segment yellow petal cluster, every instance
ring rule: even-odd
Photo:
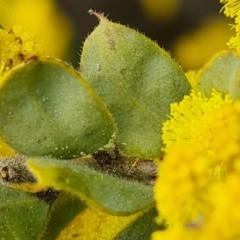
[[[155,232],[152,236],[152,240],[169,239],[189,239],[201,240],[205,239],[218,240],[223,240],[240,239],[240,230],[239,226],[240,218],[240,132],[240,101],[233,102],[228,96],[223,97],[221,94],[214,92],[212,98],[208,99],[201,94],[192,93],[189,97],[187,97],[177,106],[176,104],[171,110],[171,119],[163,126],[164,140],[167,145],[165,158],[159,165],[159,170],[158,177],[154,189],[157,208],[160,214],[159,221],[165,220],[167,225],[167,230]]]
[[[25,60],[26,59],[34,55],[40,56],[43,55],[43,49],[41,45],[42,44],[37,43],[34,36],[25,30],[20,26],[14,26],[12,29],[8,30],[0,29],[0,78],[4,76],[8,71]]]
[[[168,225],[172,226],[189,224],[197,221],[204,214],[208,212],[208,208],[205,193],[205,188],[209,181],[209,175],[207,169],[211,169],[211,163],[205,157],[205,150],[203,146],[195,144],[194,142],[182,140],[173,145],[171,149],[159,167],[159,175],[154,188],[156,204],[161,216],[160,220],[166,219]]]
[[[235,23],[234,27],[236,34],[235,36],[231,37],[228,43],[227,44],[229,47],[234,49],[238,52],[240,53],[240,4],[239,0],[220,0],[220,2],[224,4],[223,11],[224,9],[224,14],[229,17],[234,18]]]
[[[205,97],[201,92],[196,93],[192,91],[190,95],[186,95],[183,100],[179,103],[175,103],[171,104],[170,109],[170,116],[171,118],[164,123],[162,128],[163,132],[162,138],[165,145],[165,151],[168,152],[168,148],[175,142],[182,139],[189,140],[187,139],[197,138],[201,141],[203,141],[207,144],[206,140],[211,132],[209,128],[209,124],[211,124],[213,120],[213,113],[218,109],[225,103],[232,102],[232,101],[229,95],[223,96],[222,94],[215,91],[212,92],[212,97],[210,98]],[[204,130],[204,135],[202,134]]]
[[[22,1],[16,0],[0,0],[0,24],[6,29],[8,29],[15,25],[20,25],[32,33],[36,36],[37,41],[41,42],[46,52],[53,57],[64,58],[69,51],[70,44],[72,41],[74,33],[73,26],[67,16],[63,14],[63,11],[57,5],[57,1],[53,0],[26,0]]]

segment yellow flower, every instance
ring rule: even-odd
[[[218,162],[231,163],[228,167],[228,171],[233,170],[235,161],[239,158],[240,154],[240,150],[239,146],[240,142],[240,101],[236,101],[236,102],[224,104],[220,110],[218,110],[214,116],[214,120],[211,126],[209,134],[209,143],[208,147],[211,152],[215,154],[215,158],[216,158]]]
[[[20,25],[35,35],[37,40],[42,44],[46,52],[53,57],[63,58],[66,54],[69,49],[69,42],[72,40],[74,31],[69,19],[63,13],[57,6],[56,1],[52,0],[26,0],[22,1],[16,0],[0,0],[0,9],[1,13],[0,16],[0,23],[5,29],[9,29],[15,25]]]
[[[162,128],[166,154],[164,159],[159,165],[159,169],[158,178],[154,187],[154,191],[157,208],[160,214],[158,221],[166,220],[168,227],[165,231],[159,231],[152,234],[152,240],[168,239],[201,240],[207,239],[216,240],[225,240],[240,239],[240,230],[239,226],[240,218],[240,113],[240,100],[232,101],[229,95],[224,96],[220,93],[213,91],[211,98],[207,98],[201,93],[196,93],[192,92],[190,96],[186,96],[181,103],[172,103],[171,108],[170,119],[164,123]],[[235,23],[236,37],[231,38],[228,45],[240,52],[240,0],[220,0],[225,3],[224,11],[227,16],[235,17]],[[190,72],[185,74],[194,88],[196,72]]]
[[[168,148],[175,142],[179,140],[183,139],[187,140],[193,138],[197,138],[202,141],[202,140],[208,144],[207,140],[211,131],[209,128],[209,124],[213,121],[213,113],[218,109],[225,103],[232,102],[229,95],[223,96],[222,94],[215,91],[212,92],[212,97],[210,98],[205,97],[202,93],[196,93],[192,91],[189,96],[185,96],[183,100],[179,103],[175,103],[171,104],[170,108],[171,110],[170,115],[170,119],[164,123],[162,128],[163,132],[162,138],[165,145],[165,151],[168,152]]]
[[[207,185],[211,180],[209,177],[208,170],[211,166],[211,162],[206,157],[205,149],[200,145],[183,140],[178,142],[171,147],[171,150],[160,164],[159,169],[159,176],[154,187],[155,195],[156,205],[161,217],[158,220],[166,219],[167,223],[170,227],[177,225],[184,226],[187,224],[199,221],[198,219],[209,212],[209,206],[207,205],[205,189]]]
[[[234,28],[236,33],[236,36],[230,38],[229,42],[226,44],[231,48],[237,49],[235,50],[240,53],[240,15],[240,2],[237,0],[220,0],[220,2],[225,4],[223,8],[224,10],[224,14],[229,17],[234,18],[235,22]]]
[[[167,139],[168,146],[165,158],[160,164],[159,169],[158,178],[154,187],[155,198],[157,207],[160,214],[159,221],[165,219],[168,226],[167,230],[154,233],[152,239],[193,239],[198,240],[209,239],[224,240],[239,239],[240,233],[239,225],[240,219],[240,146],[240,101],[232,102],[228,96],[224,98],[218,93],[214,92],[212,98],[208,99],[201,94],[192,94],[175,107],[171,109],[171,119],[163,126],[163,132],[168,131],[167,136],[172,133],[170,141]]]
[[[224,4],[224,14],[228,17],[229,17],[233,18],[239,15],[240,7],[239,0],[219,0],[221,1],[219,2]]]
[[[240,177],[239,173],[232,172],[227,176],[226,181],[217,183],[213,186],[209,194],[211,203],[214,207],[214,209],[205,225],[204,233],[209,235],[211,240],[211,235],[216,237],[214,238],[219,240],[232,239],[240,239],[240,230],[239,226],[240,218],[240,208],[239,204],[240,200]]]
[[[4,74],[10,70],[10,69],[19,64],[26,59],[34,55],[41,56],[43,53],[43,49],[41,45],[42,44],[37,43],[34,36],[25,30],[24,30],[22,26],[14,26],[13,28],[8,31],[1,29],[0,30],[0,80],[4,75]]]
[[[175,227],[168,230],[162,231],[157,231],[152,234],[152,240],[194,240],[199,240],[199,238],[198,231],[190,231],[187,229],[182,228],[178,227]],[[213,240],[215,239],[210,239]]]

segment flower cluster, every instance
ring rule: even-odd
[[[220,2],[224,3],[224,14],[228,17],[234,18],[235,19],[235,23],[234,27],[236,32],[236,36],[232,37],[231,38],[229,42],[226,44],[231,48],[236,49],[239,53],[240,51],[240,13],[240,5],[238,0],[220,0]]]
[[[8,71],[22,62],[26,59],[34,55],[35,55],[39,56],[43,54],[43,49],[41,45],[35,41],[35,37],[29,33],[20,26],[16,26],[14,27],[8,31],[3,29],[0,29],[0,46],[1,44],[0,53],[0,78],[2,78]]]
[[[34,0],[36,1],[28,0],[21,1],[15,0],[8,1],[4,0],[0,0],[0,6],[1,12],[0,19],[0,23],[5,29],[9,29],[13,26],[17,24],[22,26],[36,36],[37,41],[41,42],[45,51],[53,57],[64,58],[68,57],[69,52],[69,48],[74,36],[74,29],[73,25],[70,20],[58,6],[57,1],[53,0]]]
[[[240,192],[240,188],[237,187],[240,181],[240,101],[232,102],[229,96],[223,97],[215,92],[209,100],[201,94],[192,93],[191,96],[185,98],[179,105],[175,104],[172,105],[171,119],[166,122],[163,127],[166,154],[165,159],[160,163],[159,170],[159,177],[155,187],[155,199],[161,216],[159,220],[167,219],[168,230],[162,232],[158,232],[153,235],[153,239],[173,239],[174,234],[178,235],[175,239],[207,239],[231,239],[239,235],[240,231],[238,225],[240,218],[240,208],[238,202]],[[222,226],[228,224],[228,229]],[[231,217],[231,224],[227,223]]]
[[[211,98],[207,98],[203,93],[194,91],[180,102],[171,104],[171,112],[168,120],[162,126],[165,156],[162,162],[159,163],[159,169],[158,178],[154,187],[155,197],[156,202],[159,213],[158,222],[166,221],[167,230],[154,232],[152,236],[152,240],[165,239],[189,239],[204,240],[202,239],[221,240],[240,239],[240,230],[239,226],[240,218],[240,106],[240,100],[233,101],[230,95],[224,95],[218,92],[213,89]],[[231,38],[228,45],[240,53],[240,2],[236,0],[222,0],[221,2],[225,3],[224,11],[227,16],[235,17],[236,27],[236,37]],[[189,72],[187,75],[194,90],[195,82],[196,72]]]

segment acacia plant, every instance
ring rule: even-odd
[[[76,237],[80,239],[95,239],[91,234],[99,239],[103,238],[101,231],[96,232],[83,224],[91,219],[78,221],[79,226],[73,235],[62,236],[61,231],[74,219],[87,211],[92,211],[87,218],[91,218],[95,215],[103,214],[103,219],[110,218],[109,226],[102,226],[107,232],[109,227],[114,229],[107,239],[117,237],[127,225],[145,226],[142,234],[150,236],[153,230],[157,226],[154,222],[155,213],[151,179],[156,174],[152,159],[163,157],[161,131],[161,126],[170,112],[170,104],[182,100],[183,96],[190,92],[190,86],[184,74],[170,56],[155,43],[136,31],[110,21],[100,14],[90,11],[100,19],[100,24],[87,38],[83,46],[79,69],[77,70],[60,60],[45,56],[34,44],[30,50],[25,48],[30,40],[22,37],[14,27],[11,31],[1,30],[8,37],[12,37],[19,48],[14,57],[9,56],[5,64],[1,81],[0,98],[1,105],[0,116],[0,131],[2,142],[10,146],[15,155],[11,160],[11,166],[6,162],[1,174],[11,185],[1,186],[2,194],[2,207],[5,221],[2,225],[1,238],[16,239],[70,239]],[[51,191],[56,195],[59,190],[58,200],[45,202],[36,196],[49,194],[49,188],[55,188]],[[20,167],[24,159],[33,176],[23,166],[21,171],[15,165],[19,161]],[[137,166],[138,162],[142,164],[143,172],[134,173],[134,161]],[[130,233],[128,229],[120,238],[129,239],[131,234],[138,236],[137,232]],[[105,165],[113,165],[112,174],[108,173],[111,169],[104,169]],[[15,177],[9,178],[10,170],[17,172]],[[22,191],[38,192],[34,196]],[[89,232],[82,235],[78,228]],[[117,222],[111,227],[112,217]],[[104,160],[105,155],[109,162],[98,163]],[[5,146],[4,151],[12,152]],[[148,179],[143,177],[144,171]],[[29,177],[19,177],[24,174]],[[19,183],[15,180],[18,176]]]
[[[201,239],[232,239],[240,234],[238,224],[240,220],[240,214],[230,214],[230,220],[223,229],[222,224],[229,214],[229,206],[235,206],[235,213],[240,213],[239,207],[231,199],[240,199],[239,185],[240,181],[239,166],[240,121],[239,82],[238,76],[240,57],[238,52],[224,51],[217,54],[201,70],[185,74],[170,56],[154,42],[133,29],[110,21],[102,15],[90,10],[90,13],[98,17],[100,23],[86,39],[83,45],[79,68],[75,69],[70,65],[46,55],[40,46],[30,34],[20,27],[14,27],[9,31],[2,29],[0,35],[2,47],[0,54],[0,105],[1,169],[0,201],[1,211],[0,239],[40,240],[65,239],[110,239],[126,240],[145,239]],[[235,5],[230,1],[224,1],[226,15]],[[155,184],[156,173],[158,177]]]

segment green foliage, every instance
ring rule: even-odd
[[[153,204],[153,197],[152,188],[137,182],[133,182],[119,179],[83,166],[72,165],[67,162],[51,159],[45,159],[37,158],[28,160],[28,165],[30,169],[36,176],[42,187],[52,187],[63,190],[86,200],[91,204],[97,205],[106,211],[118,215],[125,215],[139,211]]]
[[[146,212],[140,216],[133,222],[122,230],[114,239],[114,240],[118,240],[143,239],[150,239],[153,232],[157,230],[162,230],[164,229],[164,225],[160,226],[156,224],[155,219],[158,215],[157,210],[153,207]]]
[[[94,87],[112,114],[117,125],[117,131],[116,138],[118,147],[128,154],[139,157],[146,158],[150,158],[162,156],[161,124],[166,120],[170,110],[170,103],[182,101],[183,95],[190,93],[190,87],[184,75],[180,69],[165,51],[160,48],[157,44],[136,31],[124,26],[109,21],[100,15],[100,24],[88,37],[84,43],[80,66],[82,76]]]
[[[28,159],[28,166],[38,179],[38,184],[44,188],[51,187],[64,191],[55,202],[48,212],[48,205],[29,195],[4,187],[1,195],[0,206],[3,205],[1,220],[2,231],[0,237],[7,239],[37,239],[46,240],[58,237],[62,230],[78,215],[84,214],[85,210],[97,207],[101,209],[102,216],[110,221],[114,219],[119,232],[113,235],[119,240],[148,238],[153,230],[157,228],[154,219],[156,215],[154,206],[152,187],[141,183],[114,177],[82,165],[74,165],[66,160],[93,153],[106,146],[109,142],[121,149],[123,154],[149,159],[162,157],[161,125],[167,118],[171,102],[180,102],[184,95],[190,93],[190,87],[182,71],[166,52],[149,39],[134,30],[112,22],[99,15],[100,24],[87,39],[84,45],[81,60],[80,73],[67,65],[57,60],[47,59],[40,59],[34,56],[9,71],[4,77],[0,86],[0,136],[16,151],[32,158]],[[126,225],[118,225],[118,221],[127,221]],[[96,217],[98,217],[99,210],[95,208]],[[73,195],[79,198],[70,198],[68,194]],[[90,204],[88,208],[82,200]],[[74,227],[81,228],[81,223]]]
[[[57,200],[54,202],[48,224],[41,239],[48,240],[57,239],[64,239],[63,237],[59,237],[61,230],[71,226],[70,235],[68,239],[76,237],[80,239],[85,237],[79,229],[82,225],[81,220],[76,220],[82,215],[87,208],[84,202],[77,198],[73,197],[65,192],[62,192]],[[165,228],[156,224],[154,219],[155,219],[157,215],[157,211],[154,207],[150,207],[150,208],[140,213],[137,217],[132,219],[129,224],[122,224],[120,229],[117,229],[114,240],[144,239],[150,239],[152,232],[157,230]],[[104,217],[103,216],[102,226],[99,226],[99,232],[95,232],[91,235],[97,236],[101,240],[101,228],[104,228]],[[96,221],[94,214],[88,217]],[[88,236],[88,240],[95,239],[91,236]],[[106,232],[111,232],[111,229],[106,229]],[[107,223],[105,227],[109,227]],[[122,222],[119,220],[119,224]],[[120,219],[121,216],[117,217]],[[115,220],[116,224],[118,222]],[[65,233],[66,238],[67,233]],[[86,216],[85,219],[87,221]],[[69,226],[66,225],[69,224]]]
[[[233,100],[240,99],[240,83],[239,79],[240,75],[240,57],[238,53],[228,51],[224,51],[219,53],[212,57],[203,69],[198,73],[197,78],[197,83],[196,90],[202,91],[209,97],[211,96],[212,88],[216,90],[225,94],[230,94]]]
[[[41,238],[41,239],[46,240],[52,240],[57,238],[57,237],[63,228],[64,229],[67,225],[70,222],[80,213],[86,208],[86,204],[81,200],[78,198],[72,196],[65,192],[61,192],[60,195],[54,203],[52,207],[51,211],[49,215],[48,222]]]
[[[6,142],[10,144],[12,148],[23,154],[30,156],[44,156],[46,155],[66,159],[80,156],[84,153],[91,153],[97,150],[108,142],[114,131],[114,125],[111,117],[107,109],[94,91],[84,79],[71,68],[57,61],[46,60],[42,61],[35,58],[29,60],[24,64],[17,67],[6,76],[0,89],[0,100],[1,104],[0,117],[0,133]]]
[[[47,219],[47,214],[49,205],[33,196],[27,193],[18,190],[12,189],[6,186],[0,185],[0,210],[1,214],[0,221],[0,239],[15,240],[40,239],[39,238],[42,232]]]

